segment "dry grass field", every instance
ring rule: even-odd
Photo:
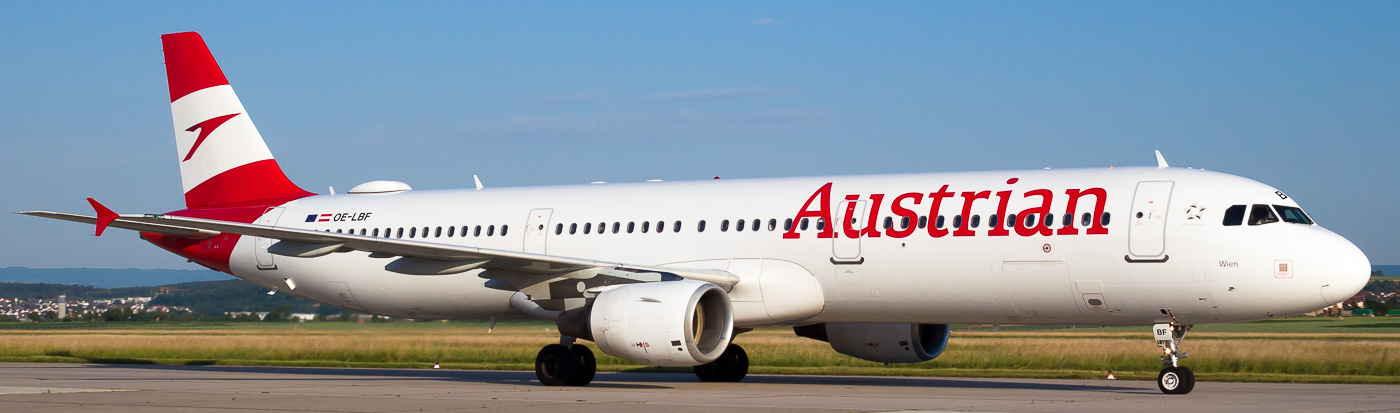
[[[530,370],[539,348],[558,339],[548,323],[502,323],[489,335],[483,322],[398,322],[362,324],[336,323],[64,323],[0,325],[0,361],[319,366],[426,368],[438,361],[444,368]],[[762,329],[739,336],[736,341],[749,352],[753,373],[1069,378],[1099,378],[1111,369],[1121,379],[1154,379],[1159,366],[1158,351],[1145,328],[1004,328],[994,332],[983,326],[958,326],[944,354],[933,361],[908,365],[883,365],[836,354],[826,343],[795,337],[789,328]],[[1192,332],[1185,344],[1190,357],[1184,361],[1204,381],[1242,381],[1400,383],[1400,322],[1359,319],[1319,319],[1220,326],[1203,326]],[[685,371],[647,367],[599,354],[599,371]]]

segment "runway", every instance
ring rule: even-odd
[[[1148,381],[922,378],[752,375],[740,383],[700,383],[690,374],[650,373],[599,373],[592,385],[582,388],[541,387],[530,372],[258,367],[115,365],[0,363],[0,411],[24,412],[85,410],[106,412],[219,411],[272,410],[295,412],[366,412],[489,410],[568,412],[735,411],[791,412],[882,411],[1111,412],[1118,411],[1230,412],[1253,411],[1288,412],[1400,411],[1400,387],[1375,385],[1223,383],[1199,382],[1191,395],[1164,396]]]

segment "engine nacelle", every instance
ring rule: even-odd
[[[691,280],[682,280],[621,285],[600,292],[590,306],[561,313],[558,322],[560,333],[594,341],[603,353],[638,363],[657,366],[687,367],[708,363],[718,358],[728,346],[732,338],[734,321],[730,300],[724,290],[714,284]]]
[[[871,323],[824,323],[793,327],[797,335],[830,343],[833,349],[839,353],[869,361],[884,363],[913,363],[931,360],[937,357],[945,348],[950,336],[950,326],[945,324]]]

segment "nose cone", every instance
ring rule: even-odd
[[[1371,269],[1369,260],[1362,251],[1353,244],[1338,235],[1337,240],[1328,248],[1321,248],[1317,251],[1322,255],[1318,257],[1324,268],[1319,269],[1322,274],[1322,280],[1321,293],[1326,305],[1332,305],[1347,299],[1360,292],[1369,280]]]

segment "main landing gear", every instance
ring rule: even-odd
[[[747,375],[749,364],[747,353],[738,345],[731,343],[721,355],[721,356],[712,362],[694,367],[694,372],[701,381],[708,382],[739,382]]]
[[[1192,325],[1172,324],[1157,324],[1153,326],[1154,336],[1158,346],[1163,348],[1163,356],[1161,357],[1164,367],[1159,373],[1157,383],[1159,390],[1166,394],[1187,394],[1193,390],[1195,381],[1193,372],[1189,368],[1177,366],[1179,359],[1189,356],[1181,350],[1181,344]]]
[[[546,345],[538,354],[535,363],[536,376],[542,384],[548,386],[584,386],[590,383],[596,374],[596,358],[588,347],[575,344],[572,337],[561,337],[561,344]]]

